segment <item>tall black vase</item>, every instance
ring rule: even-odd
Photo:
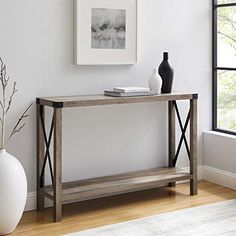
[[[173,79],[174,75],[174,71],[168,61],[169,56],[168,53],[169,52],[164,52],[163,55],[163,60],[159,67],[159,68],[158,72],[161,77],[163,82],[161,91],[163,92],[161,93],[171,93],[172,91]]]

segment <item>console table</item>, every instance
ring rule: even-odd
[[[197,195],[197,107],[198,95],[190,93],[174,92],[170,94],[164,94],[152,96],[130,97],[115,98],[102,95],[80,96],[57,97],[37,98],[37,194],[37,209],[42,212],[45,206],[44,202],[46,197],[53,201],[54,213],[54,222],[62,221],[62,204],[92,199],[114,195],[159,187],[164,185],[175,186],[175,181],[190,180],[190,195]],[[62,110],[68,108],[90,106],[95,106],[116,105],[138,103],[158,102],[163,101],[168,102],[168,154],[169,166],[165,168],[156,168],[149,170],[139,171],[111,176],[104,177],[67,183],[62,183]],[[188,172],[176,167],[176,165],[182,144],[185,145],[190,161],[190,171]],[[182,123],[177,103],[178,100],[186,100],[190,101],[190,108],[185,123]],[[52,122],[48,134],[45,125],[45,106],[53,108]],[[52,182],[52,186],[45,186],[45,169],[47,161],[49,164],[50,173]],[[178,146],[176,144],[176,117],[178,121],[182,132]],[[53,164],[51,159],[50,150],[52,135],[53,137]],[[186,132],[190,122],[190,134],[189,143],[186,136]]]

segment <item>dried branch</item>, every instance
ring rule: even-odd
[[[0,79],[2,86],[2,100],[0,104],[1,104],[2,111],[2,115],[1,120],[2,118],[1,136],[1,148],[4,149],[5,147],[5,115],[5,107],[6,95],[5,91],[7,84],[9,80],[9,77],[7,81],[6,80],[6,66],[3,61],[1,57],[0,60],[1,64]]]
[[[7,145],[10,140],[15,134],[20,132],[21,130],[25,125],[25,122],[24,124],[20,126],[21,122],[30,115],[27,114],[27,113],[31,107],[33,103],[31,103],[24,112],[21,116],[13,129],[8,138],[6,144]]]
[[[14,95],[18,92],[16,89],[16,84],[18,83],[14,82],[14,84],[11,96],[10,97],[8,104],[8,106],[5,112],[7,114],[11,106],[13,99]]]
[[[1,68],[0,75],[0,79],[3,89],[5,89],[8,84],[9,80],[9,77],[6,78],[6,74],[7,68],[3,61],[1,57],[0,56]]]
[[[0,101],[0,105],[2,108],[3,109],[4,108],[2,102],[3,101]]]
[[[25,125],[25,123],[17,129],[15,131],[15,133],[21,132],[20,131]]]
[[[7,144],[10,140],[14,134],[18,133],[23,129],[25,125],[22,121],[28,117],[27,113],[30,108],[33,104],[30,104],[19,119],[9,136],[6,143],[5,141],[6,117],[6,116],[12,105],[13,100],[15,95],[17,92],[16,86],[17,84],[15,81],[14,83],[11,94],[7,103],[6,93],[6,89],[8,85],[10,79],[7,75],[7,68],[3,61],[1,57],[0,58],[0,83],[2,91],[2,96],[0,100],[0,106],[1,110],[0,121],[1,131],[0,129],[1,135],[1,143],[0,148],[4,149]]]

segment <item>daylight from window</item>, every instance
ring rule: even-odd
[[[236,132],[236,6],[219,6],[217,9],[217,68],[222,68],[217,70],[217,128],[220,129],[229,131]],[[236,1],[232,0],[222,0],[217,2],[219,4],[232,3]]]

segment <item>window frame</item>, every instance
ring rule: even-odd
[[[213,131],[221,132],[223,133],[236,135],[236,132],[228,130],[226,130],[218,128],[217,124],[218,122],[217,103],[218,85],[217,80],[218,78],[217,73],[219,70],[230,71],[236,71],[236,66],[235,68],[231,67],[218,67],[217,64],[217,57],[218,53],[217,46],[217,19],[217,9],[221,7],[236,7],[236,2],[234,3],[217,4],[217,0],[212,0],[212,46],[213,44],[212,53],[212,73],[213,73],[212,77],[213,83],[213,103],[212,126]]]

